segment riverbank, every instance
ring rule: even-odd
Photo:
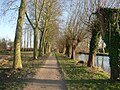
[[[94,62],[94,66],[98,67],[104,70],[105,72],[110,73],[110,67],[109,60],[109,56],[102,56],[96,55]],[[76,59],[86,61],[84,62],[88,62],[89,56],[88,54],[77,54],[76,57]]]
[[[102,56],[109,56],[109,54],[107,53],[98,53],[95,55]],[[88,54],[90,53],[81,52],[77,53],[80,54],[90,55]]]
[[[75,65],[73,60],[71,60],[64,56],[60,54],[56,54],[56,56],[59,62],[62,72],[64,75],[64,79],[66,82],[66,86],[68,89],[69,90],[119,90],[120,88],[120,82],[116,82],[112,83],[109,78],[111,77],[103,71],[100,70],[96,68],[89,68],[84,65],[78,64],[79,65]]]

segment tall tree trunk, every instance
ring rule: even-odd
[[[29,31],[27,31],[27,50],[28,52],[29,40],[30,36],[29,35]]]
[[[45,54],[46,50],[44,49],[46,49],[46,45],[44,44],[46,44],[45,40],[46,42],[47,30],[49,22],[48,18],[46,18],[45,23],[44,29],[41,35],[40,45],[38,46],[40,46],[39,49],[39,55],[42,56]]]
[[[24,32],[24,50],[25,52],[26,44],[26,29]]]
[[[100,38],[100,32],[97,28],[97,25],[96,28],[92,30],[92,35],[91,39],[90,44],[89,57],[87,66],[89,67],[94,66],[94,61],[96,53],[97,47],[98,49],[98,45]]]
[[[47,50],[46,43],[45,41],[44,43],[44,47],[43,45],[44,49],[44,54],[46,54],[46,48]]]
[[[111,40],[112,38],[111,43],[107,43],[109,50],[110,61],[111,73],[111,78],[112,80],[116,80],[118,77],[120,80],[120,29],[115,29],[117,30],[114,30],[112,35],[111,36]]]
[[[48,41],[46,44],[46,53],[47,53],[51,52],[49,51],[50,47],[49,48],[50,44]]]
[[[37,59],[38,53],[38,37],[39,23],[41,15],[44,5],[45,0],[43,0],[42,6],[39,7],[41,7],[39,13],[38,12],[38,8],[39,10],[38,5],[39,0],[34,0],[35,10],[35,21],[36,21],[35,25],[32,23],[26,11],[25,15],[26,13],[26,17],[34,31],[34,44],[33,57],[35,59]],[[33,22],[34,22],[34,21],[33,20]]]
[[[38,29],[36,28],[34,32],[34,48],[33,55],[34,59],[38,59],[37,58],[38,53],[37,55],[38,52]]]
[[[22,28],[24,21],[25,12],[26,8],[26,0],[21,0],[21,4],[19,10],[18,18],[17,22],[16,31],[14,43],[14,57],[13,68],[16,69],[21,69],[22,68],[21,55],[20,47],[21,45],[20,46],[21,42],[22,32]]]
[[[120,11],[119,9],[111,8],[101,8],[100,11],[100,13],[98,13],[98,17],[101,24],[102,30],[103,30],[102,32],[103,38],[107,46],[109,54],[110,60],[109,60],[111,71],[111,77],[109,77],[113,80],[115,80],[120,79],[120,14],[119,10]]]
[[[39,56],[43,56],[44,54],[44,42],[45,44],[44,37],[44,33],[45,35],[44,31],[45,32],[44,30],[41,34],[39,46]]]
[[[32,31],[30,31],[30,50],[32,47]]]
[[[120,66],[119,68],[120,64],[120,38],[119,40],[120,36],[120,29],[117,28],[116,30],[112,28],[111,33],[113,34],[110,34],[110,32],[107,32],[105,37],[109,37],[108,36],[110,35],[109,41],[108,42],[107,38],[105,38],[105,41],[108,47],[109,54],[110,60],[109,60],[111,71],[111,77],[109,77],[113,80],[118,80],[116,79],[120,78]]]
[[[42,56],[42,38],[43,32],[42,31],[40,37],[39,41],[40,39],[39,44],[39,56]]]
[[[36,59],[37,59],[38,53],[38,22],[39,24],[38,19],[38,0],[35,0],[35,14],[36,26],[34,32],[34,45],[33,58]]]

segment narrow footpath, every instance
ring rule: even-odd
[[[51,56],[53,55],[49,56],[47,60],[46,61],[46,62],[42,67],[37,70],[37,74],[33,78],[29,80],[28,85],[23,89],[26,90],[66,90],[64,83],[63,79],[62,81],[62,76],[59,71],[60,68],[55,57],[56,56]]]

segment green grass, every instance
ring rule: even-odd
[[[106,73],[95,68],[91,69],[93,68],[89,68],[85,66],[83,66],[79,64],[80,65],[75,65],[73,60],[70,60],[64,56],[60,54],[56,54],[56,56],[59,62],[61,68],[64,75],[64,79],[66,83],[66,85],[68,89],[69,90],[120,90],[120,83],[119,81],[115,82],[114,83],[109,80],[110,76]]]
[[[7,65],[0,67],[0,90],[22,90],[25,85],[26,85],[27,81],[33,77],[36,73],[36,69],[40,67],[41,67],[42,64],[45,63],[45,60],[41,59],[43,60],[38,59],[40,60],[33,60],[32,57],[32,53],[30,52],[31,53],[27,52],[29,53],[25,52],[22,52],[22,59],[23,69],[19,70],[13,70],[12,67],[13,60],[11,59]],[[4,53],[1,54],[6,55],[6,53],[2,54]]]
[[[0,55],[13,55],[13,51],[7,51],[3,50],[5,51],[0,51]]]

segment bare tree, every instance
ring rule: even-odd
[[[60,12],[59,5],[57,0],[46,0],[45,4],[45,8],[42,9],[44,9],[42,13],[42,17],[41,19],[42,23],[42,27],[40,39],[39,50],[39,56],[41,56],[45,54],[46,53],[48,52],[46,51],[50,51],[50,49],[51,45],[54,40],[54,38],[56,34],[54,34],[58,31],[59,27],[58,18],[60,16]]]
[[[82,21],[81,18],[82,20],[84,16],[85,18],[84,13],[84,9],[83,11],[81,4],[83,3],[80,1],[76,1],[75,3],[74,1],[74,6],[75,7],[71,8],[71,13],[68,19],[67,25],[65,29],[66,29],[65,33],[66,37],[66,42],[67,40],[66,44],[66,54],[68,55],[66,56],[70,56],[69,54],[67,54],[68,53],[72,52],[71,53],[71,57],[71,58],[75,60],[75,54],[76,48],[81,41],[88,37],[87,27],[86,26]],[[71,51],[69,50],[71,49]]]
[[[46,0],[43,0],[43,3],[41,0],[40,2],[37,0],[32,1],[35,3],[31,3],[34,5],[34,10],[33,8],[34,12],[35,16],[34,14],[34,20],[32,21],[28,15],[26,11],[26,16],[31,26],[34,31],[34,51],[33,55],[34,59],[37,59],[38,55],[37,52],[38,54],[38,33],[40,26],[39,28],[40,23],[40,19],[42,10],[44,5],[44,1]],[[32,14],[31,12],[30,14]],[[41,3],[43,4],[40,4]],[[34,21],[35,21],[35,22],[34,23]]]

